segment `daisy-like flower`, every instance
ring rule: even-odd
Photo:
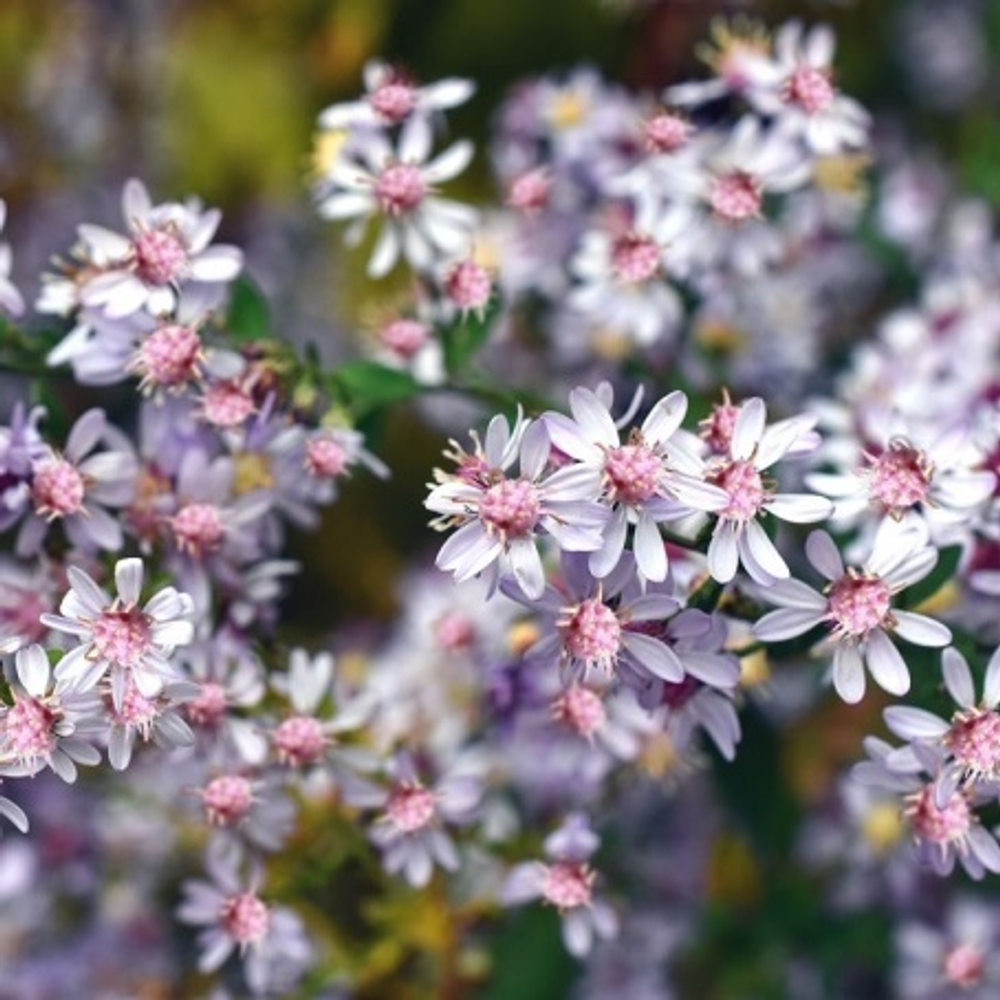
[[[538,861],[519,864],[510,871],[501,890],[501,900],[505,905],[514,906],[538,899],[556,908],[561,916],[563,941],[568,951],[579,958],[588,954],[596,937],[610,939],[616,936],[618,929],[618,918],[608,904],[593,894],[597,873],[588,862],[599,846],[599,839],[584,815],[575,813],[566,817],[562,825],[547,837],[544,844],[546,862]]]
[[[98,550],[117,551],[123,545],[123,532],[119,521],[105,509],[125,506],[131,500],[138,468],[137,460],[123,435],[108,424],[104,411],[96,408],[85,412],[73,425],[61,454],[52,449],[34,459],[31,468],[31,497],[33,511],[22,523],[16,542],[16,552],[23,557],[34,555],[41,548],[49,527],[55,521],[60,521],[71,545],[86,552]],[[109,446],[95,451],[102,443]]]
[[[610,506],[612,514],[599,547],[590,560],[590,570],[601,579],[616,567],[625,548],[629,525],[634,525],[633,550],[639,572],[646,581],[661,582],[666,579],[668,567],[667,553],[657,525],[663,521],[677,519],[695,511],[718,511],[730,503],[728,494],[703,480],[704,463],[673,438],[687,412],[687,397],[678,390],[661,399],[653,407],[640,427],[632,428],[624,444],[607,405],[594,391],[580,387],[570,393],[571,419],[558,413],[546,413],[543,418],[554,447],[576,461],[577,465],[567,467],[577,481],[590,482],[590,489]]]
[[[925,533],[903,528],[888,519],[879,528],[869,557],[862,566],[846,568],[832,538],[824,531],[812,531],[806,543],[806,553],[813,566],[830,582],[822,594],[794,579],[778,581],[763,594],[780,608],[764,615],[753,628],[756,637],[766,642],[788,640],[822,624],[830,630],[828,642],[833,644],[833,684],[839,696],[848,703],[859,702],[865,693],[865,665],[881,688],[899,697],[909,691],[910,677],[906,663],[888,636],[893,633],[919,646],[944,647],[952,640],[949,628],[924,615],[892,607],[893,596],[923,578],[936,566],[938,551],[925,543]]]
[[[373,134],[361,144],[357,162],[338,160],[320,184],[318,211],[322,217],[337,220],[356,219],[345,235],[349,246],[359,243],[371,217],[380,216],[383,225],[367,267],[368,276],[377,278],[388,274],[401,255],[413,269],[425,273],[433,271],[445,258],[461,254],[467,247],[477,217],[473,208],[437,196],[433,187],[458,175],[470,163],[474,149],[469,141],[458,141],[431,160],[432,129],[425,117],[411,117],[403,126],[396,149],[382,134]]]
[[[93,766],[100,761],[100,753],[80,735],[93,735],[103,729],[99,702],[95,698],[66,691],[54,685],[49,658],[40,646],[32,645],[18,651],[15,657],[16,679],[10,685],[12,704],[0,709],[0,775],[32,776],[48,766],[64,781],[71,783],[76,780],[78,763]]]
[[[890,790],[902,796],[904,816],[920,860],[942,876],[950,875],[957,860],[972,879],[981,880],[987,871],[1000,873],[1000,847],[994,835],[983,826],[976,812],[980,800],[970,789],[956,789],[939,804],[937,766],[942,758],[935,754],[919,754],[900,750],[875,737],[869,737],[864,741],[868,759],[855,765],[851,773],[854,779],[864,784]]]
[[[864,146],[871,117],[858,102],[838,92],[834,84],[831,65],[835,47],[835,33],[826,25],[816,25],[806,33],[800,21],[791,21],[781,27],[774,37],[775,65],[781,78],[775,88],[756,88],[748,96],[758,111],[778,118],[777,127],[789,135],[800,136],[814,154],[827,156]]]
[[[363,75],[365,94],[363,100],[333,104],[320,113],[318,123],[320,128],[331,130],[369,126],[397,126],[413,115],[432,116],[436,113],[454,108],[466,102],[476,90],[473,81],[460,78],[448,78],[421,87],[400,69],[378,60],[371,60],[364,66]]]
[[[211,880],[189,880],[182,885],[184,897],[176,912],[180,921],[204,928],[199,935],[201,951],[198,967],[202,973],[215,972],[237,951],[241,959],[247,983],[252,993],[273,996],[272,987],[291,988],[295,983],[275,981],[276,973],[281,969],[287,979],[288,964],[297,966],[299,973],[307,966],[311,952],[300,919],[289,909],[267,905],[259,895],[261,872],[255,867],[246,878],[241,872],[241,853],[237,844],[217,838],[210,841],[204,860]]]
[[[5,531],[13,526],[31,504],[31,478],[33,465],[48,454],[48,449],[37,428],[38,421],[46,414],[43,407],[35,407],[27,413],[20,401],[14,407],[9,426],[0,426],[0,531]]]
[[[197,202],[153,204],[144,185],[134,177],[125,183],[122,199],[122,208],[128,232],[125,236],[100,226],[84,224],[77,228],[82,244],[79,252],[97,271],[80,286],[79,297],[82,305],[98,309],[113,318],[125,317],[144,309],[152,315],[163,315],[175,309],[180,287],[186,283],[219,283],[234,280],[242,266],[242,254],[235,246],[209,245],[221,220],[221,213],[215,209],[203,211]]]
[[[152,741],[158,746],[167,750],[193,745],[195,736],[181,714],[182,706],[197,695],[199,688],[185,680],[167,682],[156,695],[145,695],[139,690],[134,672],[125,676],[124,689],[120,698],[120,705],[116,704],[113,687],[109,712],[110,720],[108,746],[108,761],[115,770],[124,770],[130,765],[137,737],[147,743]]]
[[[437,567],[450,572],[461,582],[489,569],[496,581],[500,561],[510,568],[526,597],[537,598],[544,592],[545,580],[538,544],[541,533],[551,535],[560,548],[569,551],[594,551],[602,545],[601,532],[608,518],[608,510],[596,501],[598,483],[580,467],[566,467],[545,475],[551,447],[545,423],[528,421],[519,416],[512,430],[501,415],[490,421],[483,443],[474,436],[475,450],[471,455],[456,445],[450,456],[459,467],[454,475],[440,474],[424,505],[440,516],[431,524],[441,530],[458,526],[458,531],[445,542],[437,557]],[[520,474],[514,478],[507,473],[517,460]]]
[[[946,757],[939,771],[937,803],[941,807],[959,787],[981,783],[1000,783],[1000,712],[996,709],[1000,700],[1000,647],[994,652],[986,669],[982,700],[976,704],[972,674],[965,657],[953,647],[944,650],[942,657],[945,686],[958,707],[948,721],[926,710],[910,706],[892,706],[886,709],[884,715],[887,726],[894,734],[905,740],[935,745]]]
[[[733,579],[740,564],[755,581],[766,586],[789,576],[787,564],[757,519],[765,513],[796,523],[816,522],[829,516],[834,506],[828,499],[808,494],[776,493],[761,475],[794,448],[803,430],[796,422],[786,421],[767,427],[765,403],[755,396],[738,408],[727,453],[710,461],[706,479],[728,493],[729,503],[716,513],[717,519],[707,553],[709,573],[721,584]]]
[[[117,595],[114,599],[85,572],[73,566],[66,569],[71,588],[60,603],[60,614],[44,614],[41,619],[49,628],[76,638],[79,644],[64,655],[55,669],[56,681],[73,691],[89,691],[109,674],[114,708],[120,712],[124,705],[128,678],[134,679],[136,690],[146,698],[157,697],[165,683],[184,679],[169,662],[174,647],[192,642],[195,627],[190,619],[193,609],[191,598],[171,587],[163,588],[140,607],[144,568],[140,558],[118,560],[115,566]]]
[[[0,243],[0,310],[15,318],[21,316],[24,311],[24,301],[22,295],[10,279],[12,256],[10,246],[6,243]],[[6,220],[6,203],[0,198],[0,231],[3,230]]]
[[[458,850],[443,824],[463,825],[473,821],[482,793],[482,786],[477,777],[457,771],[443,776],[431,789],[423,785],[409,754],[398,754],[392,763],[392,783],[388,792],[383,794],[383,811],[370,830],[371,840],[382,850],[384,867],[392,874],[401,874],[413,887],[421,887],[429,883],[435,863],[448,871],[457,871],[460,862]]]
[[[677,600],[663,593],[634,594],[631,599],[621,598],[622,591],[634,576],[634,562],[627,553],[608,577],[599,581],[588,571],[586,554],[563,553],[560,590],[548,584],[539,598],[527,598],[509,577],[502,582],[503,593],[547,618],[540,638],[524,655],[531,664],[543,667],[559,664],[561,675],[570,683],[586,679],[590,672],[599,671],[609,679],[621,664],[632,663],[634,669],[649,675],[679,682],[685,674],[682,664],[668,645],[629,626],[650,621],[659,622],[676,614],[681,606]]]

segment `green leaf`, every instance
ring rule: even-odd
[[[408,372],[386,366],[373,361],[359,360],[342,366],[330,374],[329,379],[334,391],[344,397],[356,418],[374,409],[409,399],[421,393],[423,387]]]
[[[243,343],[269,339],[273,336],[271,324],[269,307],[262,293],[253,281],[245,276],[240,276],[232,286],[230,302],[226,320],[226,327],[237,343]]]
[[[451,324],[440,331],[446,369],[449,375],[454,376],[460,374],[485,342],[500,308],[500,297],[494,294],[481,317],[471,314],[459,317]]]
[[[484,1000],[556,1000],[567,996],[578,969],[577,963],[568,955],[560,938],[559,919],[553,908],[530,906],[510,914],[503,928],[494,938],[493,959],[494,975],[482,995]]]

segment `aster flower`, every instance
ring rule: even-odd
[[[184,680],[169,660],[175,646],[188,644],[194,636],[194,626],[190,619],[193,609],[191,597],[170,587],[163,588],[140,607],[144,568],[140,558],[118,560],[115,566],[117,595],[114,599],[85,572],[71,565],[66,571],[71,587],[60,604],[60,613],[42,615],[42,621],[51,629],[74,637],[79,643],[63,656],[55,670],[56,681],[74,691],[88,691],[109,674],[114,707],[120,712],[124,705],[127,681],[132,678],[137,692],[147,698],[155,698],[167,682]]]
[[[764,114],[776,116],[778,128],[787,134],[801,137],[812,153],[828,156],[865,145],[870,117],[858,102],[838,92],[834,84],[831,64],[835,47],[835,33],[826,25],[816,25],[806,32],[800,21],[790,21],[781,27],[774,37],[775,67],[780,75],[777,86],[755,88],[747,95],[755,108]]]
[[[619,921],[610,906],[592,893],[597,875],[588,862],[599,846],[599,838],[592,830],[586,817],[578,813],[568,815],[562,825],[545,839],[544,848],[547,862],[536,861],[516,865],[508,874],[501,890],[501,900],[505,905],[512,906],[538,899],[557,908],[561,917],[563,940],[568,952],[580,958],[592,949],[595,936],[607,939],[615,938]]]
[[[912,643],[932,647],[945,646],[952,640],[949,628],[926,616],[892,607],[892,596],[927,576],[938,561],[937,550],[925,544],[925,533],[906,529],[887,519],[876,534],[870,556],[862,566],[845,568],[838,549],[825,531],[814,531],[806,541],[806,553],[812,565],[830,582],[823,595],[794,579],[780,581],[763,592],[765,597],[780,608],[764,615],[753,628],[756,637],[766,642],[779,641],[800,635],[823,623],[831,630],[827,641],[833,645],[833,683],[838,695],[850,704],[861,700],[865,691],[865,665],[880,686],[893,695],[903,695],[909,690],[910,677],[906,662],[888,636],[893,633]]]
[[[363,100],[333,104],[320,113],[318,124],[321,129],[337,129],[367,127],[389,127],[398,125],[414,115],[431,116],[438,112],[451,109],[465,103],[476,90],[473,81],[459,78],[448,78],[428,85],[420,86],[399,69],[379,60],[369,60],[362,71],[365,93]]]
[[[593,391],[580,387],[570,392],[571,419],[558,413],[545,413],[543,420],[554,447],[579,463],[563,471],[590,483],[590,489],[610,506],[612,514],[597,552],[591,557],[590,568],[597,578],[605,577],[615,568],[625,548],[629,525],[635,524],[632,547],[640,574],[648,581],[661,582],[666,579],[668,564],[666,550],[657,524],[682,517],[694,511],[720,510],[729,502],[728,494],[704,481],[702,460],[687,451],[674,437],[687,411],[687,396],[677,390],[656,402],[640,427],[632,429],[624,445],[606,403]]]
[[[598,483],[585,471],[570,466],[545,475],[551,448],[545,424],[518,419],[512,430],[502,416],[496,416],[489,425],[484,444],[475,437],[475,452],[469,455],[457,447],[451,456],[460,467],[454,476],[439,475],[440,482],[433,486],[424,506],[440,515],[432,524],[441,530],[457,525],[458,531],[445,542],[437,557],[438,568],[453,572],[457,581],[467,580],[489,568],[496,578],[498,560],[509,566],[526,597],[538,597],[544,592],[545,580],[538,544],[542,532],[551,535],[560,548],[570,551],[592,551],[601,547],[601,530],[607,520],[608,510],[596,502]],[[512,478],[507,471],[518,460],[520,476]]]
[[[1000,700],[1000,647],[994,652],[986,669],[982,701],[976,705],[972,674],[966,660],[958,650],[948,647],[942,654],[945,687],[958,707],[948,721],[924,709],[911,706],[893,706],[886,709],[884,715],[887,726],[896,736],[906,740],[933,745],[945,756],[940,768],[936,804],[942,808],[958,787],[980,783],[1000,787],[1000,712],[996,709]]]
[[[287,976],[289,964],[301,973],[308,964],[311,953],[301,922],[293,912],[285,908],[267,905],[259,896],[260,870],[254,867],[248,879],[240,875],[241,857],[239,850],[232,844],[217,839],[210,842],[205,858],[206,869],[212,881],[188,880],[182,886],[184,897],[176,911],[179,921],[203,928],[199,934],[200,956],[198,965],[200,972],[209,973],[219,970],[235,951],[239,953],[247,983],[252,993],[273,995],[271,987],[283,984],[275,979],[279,970],[293,981],[296,977]]]
[[[99,703],[95,698],[65,691],[54,685],[49,658],[39,645],[31,645],[19,650],[15,657],[16,678],[10,685],[12,704],[0,708],[0,775],[33,776],[48,766],[64,781],[71,783],[76,780],[78,763],[93,766],[100,761],[99,751],[81,736],[94,735],[102,729]]]
[[[820,521],[831,513],[834,505],[824,498],[807,494],[776,493],[761,475],[794,448],[802,432],[801,424],[788,420],[767,428],[765,402],[755,397],[745,402],[738,410],[726,456],[717,455],[710,461],[706,479],[728,493],[729,503],[716,513],[717,519],[707,553],[709,573],[721,584],[732,580],[740,563],[755,581],[766,586],[789,575],[788,566],[757,519],[765,513],[796,523]]]
[[[41,547],[50,525],[56,521],[60,522],[71,545],[86,552],[98,550],[117,551],[123,545],[123,534],[119,521],[105,509],[122,507],[130,501],[138,468],[135,456],[123,435],[108,424],[104,411],[96,408],[87,411],[76,421],[67,438],[65,448],[61,454],[52,449],[34,459],[31,468],[31,499],[33,510],[22,523],[16,542],[16,552],[23,557],[35,555]],[[95,451],[102,442],[109,447]]]
[[[37,428],[37,422],[46,414],[43,407],[34,407],[27,413],[20,402],[14,406],[9,427],[0,425],[0,531],[5,531],[14,525],[31,503],[31,477],[33,464],[48,453],[48,449]]]
[[[96,275],[85,280],[79,290],[80,302],[85,306],[99,309],[111,318],[122,318],[144,309],[152,315],[167,314],[175,308],[180,287],[186,283],[215,283],[232,281],[242,268],[242,254],[235,246],[209,245],[222,217],[218,210],[203,211],[197,202],[153,204],[144,185],[134,177],[124,184],[122,207],[128,234],[122,235],[97,225],[84,224],[78,227],[81,244],[79,255],[96,269]]]
[[[278,782],[241,773],[224,773],[215,775],[195,791],[208,823],[222,835],[236,836],[259,850],[270,852],[279,850],[294,828],[296,809],[290,798],[282,792]]]
[[[457,870],[460,862],[458,849],[443,824],[464,825],[473,820],[482,795],[481,782],[470,773],[462,773],[457,767],[429,788],[422,783],[413,761],[407,753],[399,753],[391,763],[392,784],[382,798],[383,811],[370,829],[370,838],[382,852],[383,865],[391,874],[401,874],[413,887],[422,887],[430,881],[435,864],[449,871]]]
[[[939,806],[937,765],[944,759],[937,753],[921,754],[906,751],[900,752],[885,741],[869,736],[864,743],[869,759],[854,766],[851,773],[853,778],[861,783],[890,790],[902,796],[904,818],[920,860],[941,876],[950,875],[957,861],[974,880],[982,879],[987,871],[1000,874],[1000,847],[994,835],[983,826],[975,810],[982,800],[971,789],[955,789]]]
[[[369,276],[376,278],[386,275],[402,255],[410,266],[421,272],[431,271],[446,256],[460,254],[467,246],[476,217],[474,209],[437,196],[433,186],[456,177],[470,162],[474,150],[470,142],[457,142],[431,160],[432,129],[426,119],[418,116],[406,120],[396,147],[378,133],[364,139],[356,162],[342,161],[334,165],[319,187],[318,211],[325,218],[338,220],[357,219],[347,232],[348,244],[360,242],[370,217],[381,216],[382,227],[367,268]]]
[[[190,746],[194,743],[194,735],[181,713],[183,705],[197,695],[198,687],[186,681],[172,681],[164,684],[157,694],[148,696],[140,692],[134,672],[125,676],[124,689],[117,705],[112,688],[109,708],[108,760],[114,770],[124,770],[130,765],[137,737],[147,743],[152,741],[159,747],[169,750]]]

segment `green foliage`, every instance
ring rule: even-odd
[[[226,316],[226,327],[235,343],[240,344],[269,339],[273,336],[269,306],[258,286],[247,275],[241,275],[232,285],[229,306]]]
[[[446,370],[451,377],[460,376],[487,339],[494,320],[500,309],[500,297],[494,294],[485,310],[479,315],[474,314],[460,315],[450,324],[439,331],[443,347]]]
[[[360,418],[378,408],[405,401],[420,394],[422,387],[408,372],[392,368],[374,361],[358,360],[341,366],[328,376],[328,386],[334,396],[343,400],[355,418]]]

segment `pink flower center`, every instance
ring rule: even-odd
[[[945,737],[945,743],[950,749],[955,759],[967,773],[976,777],[1000,778],[1000,712],[974,709],[967,712],[955,713],[951,727]]]
[[[648,147],[656,153],[672,153],[684,146],[688,141],[691,130],[690,125],[680,116],[669,113],[663,113],[648,120],[644,123],[643,130]]]
[[[464,312],[478,312],[483,310],[489,301],[492,291],[492,282],[488,273],[484,268],[470,260],[465,260],[451,268],[445,278],[443,288],[448,298]]]
[[[193,502],[182,507],[169,521],[177,545],[180,550],[196,558],[216,549],[221,545],[224,535],[224,528],[220,512],[217,507],[209,503]]]
[[[584,863],[558,862],[547,867],[541,888],[541,893],[544,900],[561,910],[567,910],[589,905],[591,901],[594,873]]]
[[[213,682],[208,682],[203,684],[197,697],[185,705],[185,711],[190,721],[196,725],[209,727],[217,724],[224,716],[227,710],[227,699],[224,689],[220,684]]]
[[[466,616],[457,612],[451,612],[442,616],[436,623],[434,627],[434,635],[439,646],[446,651],[455,653],[464,652],[470,649],[476,638],[476,631],[474,623]]]
[[[508,480],[504,479],[488,488],[479,501],[479,517],[489,531],[495,531],[505,538],[520,538],[530,534],[538,522],[541,514],[541,505],[537,490],[531,482],[525,479]]]
[[[729,451],[736,422],[740,412],[740,408],[727,402],[713,406],[712,413],[699,424],[699,432],[712,451],[723,454]]]
[[[759,471],[751,462],[735,459],[709,474],[708,481],[724,490],[729,496],[729,503],[720,513],[720,517],[741,521],[750,521],[757,515],[766,496]]]
[[[566,650],[574,657],[589,665],[596,664],[610,671],[618,655],[621,643],[621,626],[616,614],[598,598],[583,601],[578,607],[565,609],[563,618],[558,623]]]
[[[141,694],[130,676],[127,681],[121,709],[113,712],[115,721],[128,727],[134,728],[140,732],[144,739],[148,739],[151,728],[159,714],[158,709],[155,702]]]
[[[265,904],[253,893],[248,892],[226,899],[222,905],[219,917],[224,932],[242,947],[250,945],[261,941],[267,933],[269,924],[269,911]]]
[[[208,820],[212,825],[227,826],[236,823],[247,815],[252,805],[252,795],[249,781],[241,776],[233,775],[225,775],[212,780],[201,792],[201,796]]]
[[[109,609],[101,612],[90,624],[95,652],[99,658],[121,667],[133,667],[139,663],[151,647],[151,637],[149,619],[137,608],[125,609]]]
[[[377,114],[388,123],[397,124],[407,117],[412,111],[416,103],[416,92],[412,85],[396,80],[381,85],[368,96],[368,101]]]
[[[327,478],[332,479],[342,475],[347,465],[347,452],[343,445],[330,436],[312,438],[306,445],[306,465],[310,474],[319,478]]]
[[[884,623],[889,615],[891,594],[888,585],[878,577],[858,575],[854,572],[850,572],[833,583],[828,595],[828,618],[833,621],[838,632],[851,636],[864,636]]]
[[[660,265],[660,250],[651,238],[635,233],[630,233],[615,239],[611,249],[611,267],[618,280],[627,284],[637,284],[647,281],[657,273]]]
[[[430,331],[426,325],[414,319],[403,318],[392,321],[379,332],[379,341],[388,349],[401,358],[410,359],[423,347],[427,344],[430,338]]]
[[[33,468],[32,495],[37,513],[41,516],[53,519],[74,514],[82,510],[85,493],[85,482],[83,477],[73,464],[64,459],[44,459]]]
[[[39,701],[31,697],[17,700],[8,710],[3,721],[4,751],[16,759],[28,761],[47,756],[55,746],[55,740],[50,729],[57,718],[55,713]]]
[[[955,792],[942,809],[935,804],[935,787],[931,784],[910,796],[905,812],[910,819],[914,832],[920,839],[942,845],[964,842],[972,824],[972,814],[967,800],[961,792]]]
[[[510,207],[529,214],[539,212],[547,206],[551,192],[551,180],[544,170],[536,169],[521,175],[514,180],[510,187],[507,203]]]
[[[197,332],[189,326],[170,324],[154,330],[140,345],[133,367],[141,373],[147,381],[155,385],[178,386],[192,380],[196,375],[202,345]]]
[[[327,736],[318,720],[308,716],[292,716],[281,723],[274,732],[272,737],[279,760],[284,764],[292,766],[303,766],[313,763],[321,757],[329,741]]]
[[[254,413],[256,408],[251,393],[235,381],[218,381],[207,388],[202,399],[202,415],[207,422],[218,427],[229,427],[238,426]]]
[[[382,212],[391,215],[398,215],[413,211],[421,203],[427,192],[427,188],[419,168],[410,164],[396,163],[386,167],[376,181],[374,192],[376,200]]]
[[[953,948],[944,957],[944,976],[948,982],[961,987],[969,988],[979,985],[982,980],[985,968],[985,962],[984,957],[980,950],[971,945],[962,943]]]
[[[934,468],[927,460],[923,452],[900,440],[894,440],[884,452],[871,460],[871,466],[868,471],[870,499],[881,507],[888,514],[898,515],[914,505],[926,501]]]
[[[436,806],[433,793],[419,785],[399,785],[393,789],[386,807],[386,816],[398,830],[407,833],[413,833],[425,827],[433,818]]]
[[[133,242],[137,274],[143,281],[156,285],[164,285],[174,280],[182,271],[187,261],[187,254],[182,242],[169,232],[155,229],[138,235]]]
[[[597,693],[585,687],[575,685],[565,691],[553,704],[553,714],[555,718],[568,724],[574,731],[587,738],[591,737],[606,723],[607,715],[603,701]]]
[[[827,108],[834,99],[835,92],[828,74],[823,71],[801,63],[793,72],[786,82],[785,98],[788,103],[798,104],[810,115],[815,115]]]
[[[719,217],[728,222],[737,223],[760,214],[762,200],[760,187],[756,180],[745,172],[738,171],[716,178],[709,194],[709,201],[712,209]]]
[[[662,458],[645,444],[637,443],[624,445],[609,449],[605,457],[604,476],[612,502],[622,502],[628,505],[639,505],[658,495],[663,468]]]

